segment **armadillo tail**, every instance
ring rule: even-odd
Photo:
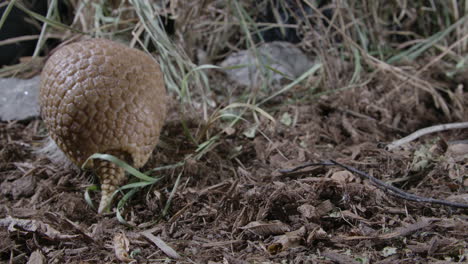
[[[125,181],[125,170],[121,168],[117,165],[111,162],[104,160],[95,160],[96,167],[96,171],[100,181],[101,185],[101,198],[98,210],[98,213],[101,214],[108,210],[111,204],[112,200],[112,195]],[[119,158],[121,157],[111,154]]]

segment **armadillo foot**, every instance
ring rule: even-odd
[[[115,191],[124,183],[125,179],[125,171],[117,165],[111,162],[104,160],[96,160],[97,164],[97,174],[100,180],[101,184],[101,198],[98,210],[98,213],[101,214],[108,210],[111,204],[112,200],[112,196]]]

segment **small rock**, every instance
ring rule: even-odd
[[[38,101],[40,77],[36,75],[36,77],[29,79],[5,78],[0,78],[0,120],[6,121],[15,120],[22,120],[39,115],[39,110]]]
[[[262,67],[257,67],[257,61],[255,57],[255,52],[253,49],[249,50],[245,50],[232,54],[221,63],[221,67],[236,67],[234,68],[225,70],[229,79],[242,85],[253,86],[260,84],[263,73],[272,84],[278,83],[286,76],[292,78],[296,78],[311,68],[315,63],[311,60],[298,48],[289,42],[276,41],[274,42],[266,43],[258,47],[257,46],[258,60]],[[270,68],[274,69],[275,71],[271,70]]]

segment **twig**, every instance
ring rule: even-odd
[[[348,264],[356,264],[360,263],[349,256],[329,250],[326,250],[321,253],[321,254],[326,257],[333,261],[333,262],[337,262],[339,264],[347,263]]]
[[[386,148],[387,150],[391,150],[396,148],[402,145],[410,142],[424,135],[441,131],[453,129],[459,129],[468,128],[468,122],[460,122],[458,123],[452,123],[433,126],[421,129],[413,133],[408,136],[401,139],[395,141],[387,145]]]
[[[308,167],[321,165],[324,166],[336,165],[341,167],[349,171],[369,180],[373,183],[379,188],[385,190],[389,190],[391,194],[398,197],[406,200],[424,203],[438,204],[458,208],[468,209],[468,204],[459,203],[436,199],[430,198],[422,197],[408,193],[398,188],[388,184],[366,173],[349,166],[339,163],[333,160],[329,160],[331,161],[327,161],[316,163],[309,163],[290,169],[284,169],[280,170],[281,173],[286,174]]]
[[[325,162],[313,163],[308,163],[289,169],[282,169],[278,171],[283,174],[287,174],[298,171],[298,170],[303,169],[308,167],[317,166],[327,166],[334,165],[336,164],[329,161],[323,161]]]

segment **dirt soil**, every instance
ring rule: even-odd
[[[363,87],[286,104],[285,100],[299,98],[308,92],[298,86],[277,100],[265,106],[277,121],[273,123],[260,115],[255,135],[246,132],[255,124],[245,123],[224,131],[222,122],[211,127],[212,133],[223,132],[202,158],[189,160],[185,166],[158,172],[155,176],[165,176],[163,180],[136,193],[121,212],[127,224],[122,224],[114,213],[99,215],[84,201],[85,188],[97,182],[90,173],[61,168],[35,152],[44,134],[42,121],[38,119],[20,122],[0,123],[0,260],[5,263],[56,263],[118,263],[126,259],[135,263],[459,263],[467,263],[468,225],[466,210],[427,203],[406,201],[378,188],[369,181],[336,166],[315,166],[286,175],[278,171],[309,162],[318,162],[331,159],[356,168],[413,194],[467,204],[467,145],[456,144],[456,140],[468,139],[468,130],[453,130],[425,136],[395,151],[385,151],[384,144],[405,136],[418,129],[437,124],[466,120],[468,110],[449,104],[451,115],[444,114],[429,95],[415,93],[414,87],[401,86],[397,91],[391,77],[376,80]],[[198,114],[181,114],[174,99],[160,144],[143,170],[176,163],[197,149],[184,135],[181,119],[185,119],[191,133],[196,134],[204,125]],[[179,174],[181,179],[165,216],[164,209]],[[468,102],[467,91],[457,97],[462,102]],[[91,197],[96,202],[99,196],[93,192]]]

